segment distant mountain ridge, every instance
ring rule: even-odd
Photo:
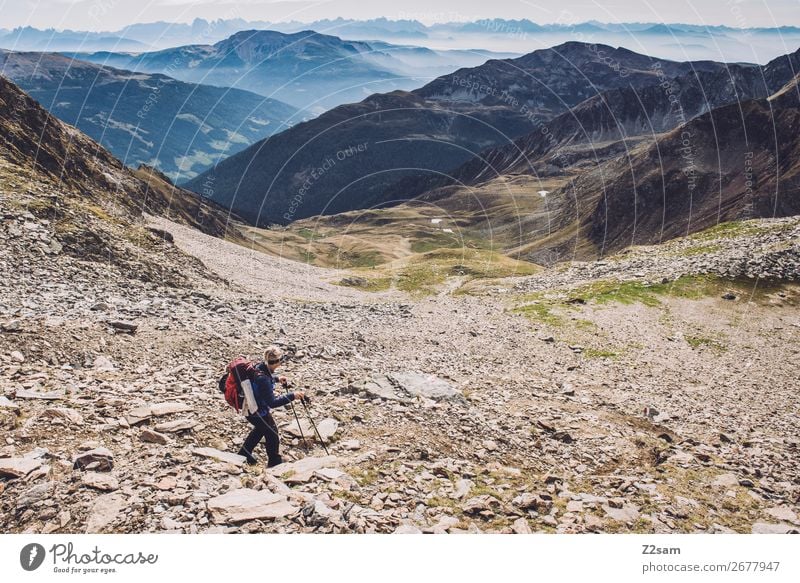
[[[39,101],[52,113],[67,123],[74,125],[102,144],[132,167],[143,163],[156,166],[173,179],[193,177],[214,164],[220,157],[234,153],[290,124],[297,110],[287,104],[247,92],[185,83],[166,76],[138,73],[100,66],[48,53],[15,53],[0,50],[0,71]]]
[[[458,70],[413,91],[373,95],[362,102],[340,106],[314,119],[296,126],[223,161],[213,169],[187,183],[187,188],[200,190],[204,181],[214,180],[216,202],[230,207],[254,224],[281,223],[321,213],[330,214],[404,199],[403,193],[391,193],[391,185],[412,176],[449,171],[487,147],[506,143],[601,91],[620,87],[641,87],[658,83],[656,65],[671,75],[693,71],[722,71],[726,65],[712,62],[679,63],[648,57],[624,49],[571,42],[514,59],[492,60],[478,67]],[[365,144],[360,154],[341,160],[334,172],[318,172],[321,165],[340,151],[357,144]]]
[[[186,82],[243,89],[283,101],[301,109],[319,112],[333,105],[362,98],[371,93],[407,86],[402,77],[385,66],[392,56],[376,51],[367,43],[342,40],[338,37],[307,30],[291,34],[267,30],[249,30],[237,33],[212,45],[190,45],[139,54],[103,53],[77,55],[89,61],[147,73],[164,73]]]
[[[528,19],[487,18],[469,21],[445,22],[425,25],[416,20],[379,18],[366,20],[348,18],[324,19],[311,22],[252,20],[242,18],[210,19],[197,18],[190,23],[161,22],[135,23],[113,32],[60,31],[28,29],[20,36],[17,29],[0,34],[0,47],[15,50],[90,52],[102,51],[125,52],[151,51],[186,45],[211,45],[245,30],[270,30],[291,34],[308,30],[358,41],[381,41],[430,46],[439,49],[471,49],[479,47],[501,52],[528,53],[535,49],[559,44],[569,40],[611,45],[636,46],[639,52],[682,61],[708,59],[736,62],[766,62],[800,41],[800,28],[796,26],[742,28],[723,26],[654,22],[605,23],[596,21],[580,22],[568,11],[560,22],[538,23]],[[106,4],[98,2],[89,7],[89,14],[103,12]],[[373,91],[385,91],[389,88],[377,88]],[[411,89],[412,85],[398,88]]]

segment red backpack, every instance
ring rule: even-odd
[[[226,373],[219,379],[218,384],[219,390],[224,394],[226,402],[235,409],[239,413],[245,402],[245,395],[242,381],[249,380],[252,384],[257,377],[265,374],[257,368],[258,362],[251,361],[243,356],[239,356],[228,364]]]

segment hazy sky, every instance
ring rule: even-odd
[[[274,21],[295,20],[308,22],[320,19],[338,17],[364,19],[377,17],[417,19],[428,24],[432,22],[470,20],[482,18],[526,18],[539,23],[559,22],[569,24],[593,19],[604,22],[675,22],[705,24],[724,24],[737,27],[800,25],[800,0],[612,0],[608,2],[576,0],[322,0],[317,2],[306,0],[10,0],[0,0],[0,28],[23,26],[66,28],[78,30],[116,30],[129,23],[158,21],[189,22],[195,18],[237,18]]]

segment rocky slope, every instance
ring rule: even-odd
[[[38,253],[36,241],[53,232],[48,224],[7,208],[4,195],[2,275],[27,265],[27,278],[13,278],[0,306],[0,408],[6,441],[0,450],[0,524],[8,532],[797,532],[800,477],[796,466],[799,404],[794,387],[800,319],[798,287],[776,277],[797,278],[800,230],[797,220],[753,223],[708,233],[704,239],[639,250],[601,264],[576,265],[455,295],[446,293],[415,299],[395,291],[373,294],[329,285],[335,273],[296,264],[295,268],[160,219],[153,226],[171,232],[179,249],[199,257],[215,256],[216,282],[197,272],[176,288],[134,279],[98,264]],[[247,468],[234,455],[247,426],[225,405],[215,386],[221,365],[234,354],[255,354],[274,341],[291,355],[284,373],[313,393],[312,412],[331,455],[316,444],[305,450],[289,411],[277,411],[287,463],[268,472],[262,465]],[[719,273],[770,275],[771,280],[698,279],[682,256]],[[776,244],[787,248],[777,272],[770,258]],[[752,270],[740,271],[728,254],[743,254]],[[687,248],[701,244],[713,249],[689,253]],[[672,266],[654,274],[650,266]]]
[[[133,168],[143,163],[156,166],[172,178],[189,179],[207,169],[224,156],[231,155],[262,139],[291,125],[296,109],[282,102],[245,91],[182,82],[171,77],[169,67],[152,74],[139,73],[97,65],[50,53],[24,53],[0,51],[0,72],[30,95],[61,120],[80,129]]]
[[[591,239],[600,248],[618,250],[628,245],[653,243],[713,226],[719,222],[757,217],[800,215],[800,183],[798,179],[800,148],[797,130],[800,126],[800,110],[796,107],[776,108],[765,100],[755,100],[716,109],[667,134],[654,146],[630,156],[627,169],[618,168],[616,173],[605,174],[602,190],[603,197],[592,215]],[[567,187],[575,194],[594,180],[592,190],[598,193],[599,183],[597,175],[586,175],[587,183],[579,180]],[[659,173],[652,171],[658,163]]]
[[[143,168],[134,174],[98,144],[74,128],[58,120],[12,83],[0,76],[0,162],[7,203],[48,222],[54,230],[55,240],[45,237],[54,254],[64,252],[76,257],[101,260],[119,265],[149,265],[148,278],[172,266],[150,258],[147,246],[160,244],[158,236],[148,232],[141,218],[147,213],[171,217],[216,235],[225,236],[229,214],[191,193],[176,187],[157,172]]]

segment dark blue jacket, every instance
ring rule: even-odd
[[[290,393],[282,395],[275,395],[275,386],[278,381],[270,372],[267,366],[263,362],[256,367],[264,374],[257,375],[253,384],[253,390],[256,401],[259,408],[256,414],[262,417],[268,414],[269,410],[286,405],[290,402],[294,400],[294,393]]]

